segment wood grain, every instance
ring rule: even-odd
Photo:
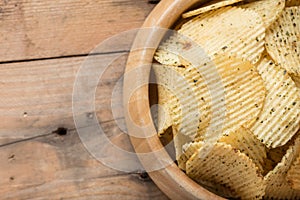
[[[124,31],[140,27],[148,14],[155,5],[149,4],[147,0],[63,0],[59,1],[45,0],[4,0],[0,2],[0,62],[6,61],[19,60],[35,59],[73,55],[88,54],[98,44],[107,38]]]
[[[72,95],[76,76],[79,69],[83,64],[86,57],[77,57],[73,58],[68,58],[26,62],[12,63],[0,65],[0,119],[1,123],[0,132],[0,144],[50,133],[59,127],[63,127],[71,130],[75,128],[72,110]],[[117,53],[115,54],[110,54],[90,56],[89,61],[93,63],[97,68],[97,63],[102,63],[114,57],[119,57],[105,70],[97,87],[95,98],[95,111],[100,122],[123,118],[122,105],[122,91],[116,87],[117,81],[122,77],[124,70],[127,57],[127,53]],[[95,78],[93,73],[85,75],[87,79]],[[87,115],[93,110],[85,110]],[[86,87],[85,90],[93,90],[93,88]],[[115,112],[113,117],[112,108]],[[116,94],[112,96],[114,90]],[[84,104],[90,102],[81,102]]]
[[[140,171],[122,172],[106,166],[93,157],[83,145],[77,134],[72,114],[72,94],[77,73],[86,58],[85,56],[103,40],[123,31],[140,27],[145,18],[154,6],[146,0],[137,1],[133,0],[63,0],[59,1],[41,0],[5,0],[0,2],[0,127],[0,193],[1,199],[100,199],[168,199],[149,178],[142,176]],[[119,128],[124,125],[122,105],[122,92],[118,86],[114,97],[112,93],[116,88],[116,83],[123,74],[127,57],[118,51],[128,50],[126,42],[118,41],[117,49],[108,52],[94,51],[103,55],[94,55],[90,57],[93,64],[104,62],[117,55],[121,56],[105,71],[97,87],[95,97],[95,109],[97,118],[105,133],[112,143],[125,150],[132,152],[133,150],[127,135]],[[111,146],[106,146],[105,151],[107,156],[119,163],[122,157],[112,151]],[[68,128],[67,135],[61,136],[53,132],[59,127]],[[82,114],[89,117],[93,110],[84,110]],[[86,79],[95,78],[94,74],[87,74]],[[82,105],[90,103],[83,101]],[[88,84],[84,89],[89,90]]]
[[[65,136],[59,136],[55,134],[29,141],[9,145],[1,148],[0,155],[0,195],[2,199],[98,199],[167,199],[153,183],[151,180],[143,178],[139,172],[135,172],[127,173],[114,170],[102,164],[89,154],[81,143],[76,132],[72,131]],[[122,144],[128,147],[129,141]],[[108,156],[110,152],[108,148],[107,152]],[[115,136],[119,137],[116,131]]]

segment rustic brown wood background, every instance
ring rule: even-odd
[[[140,27],[147,16],[155,5],[145,0],[65,0],[55,1],[49,0],[0,0],[0,143],[0,199],[167,199],[161,191],[144,174],[135,171],[127,173],[114,170],[107,167],[96,160],[89,154],[81,143],[76,131],[72,115],[72,92],[76,73],[89,52],[98,44],[105,39],[120,32]],[[117,143],[127,150],[132,149],[127,136],[116,126],[111,111],[111,94],[115,83],[122,74],[126,59],[126,54],[112,64],[113,72],[106,72],[105,81],[99,85],[96,95],[96,101],[97,117],[113,142]],[[63,127],[68,130],[66,135],[60,135],[54,132],[59,127]],[[104,59],[119,52],[102,55],[100,51],[94,59]],[[115,107],[120,110],[118,120],[123,123],[121,108]]]

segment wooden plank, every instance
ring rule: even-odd
[[[50,133],[60,127],[64,127],[71,130],[75,128],[72,112],[72,95],[76,75],[85,58],[86,57],[76,57],[74,58],[68,58],[48,60],[2,64],[0,66],[0,119],[1,123],[0,130],[0,144]],[[95,66],[119,55],[119,59],[115,60],[104,73],[101,80],[98,84],[95,99],[95,108],[99,122],[114,120],[114,118],[118,119],[123,117],[122,106],[122,92],[118,91],[114,97],[113,101],[117,102],[114,107],[116,115],[113,117],[112,111],[112,94],[117,82],[122,75],[124,70],[127,57],[127,54],[118,53],[120,54],[114,54],[91,56],[89,61]],[[93,73],[87,75],[87,80],[96,76]],[[94,90],[87,87],[86,90]],[[87,110],[85,114],[89,115]]]
[[[149,179],[143,179],[139,173],[135,172],[127,173],[111,169],[95,159],[89,154],[81,143],[76,132],[73,131],[64,136],[60,136],[55,134],[29,141],[12,144],[0,148],[0,195],[2,199],[98,199],[167,199],[157,187]],[[131,148],[130,142],[122,142],[124,148]],[[122,141],[119,135],[115,135],[117,141]],[[106,155],[110,156],[110,150],[108,147]]]
[[[58,1],[46,0],[13,0],[7,1],[0,1],[0,61],[22,60],[40,58],[45,58],[62,56],[83,54],[87,54],[103,40],[115,34],[128,30],[140,27],[148,14],[155,5],[149,4],[147,0],[62,0]]]

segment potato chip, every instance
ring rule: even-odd
[[[291,183],[292,188],[296,190],[299,190],[300,192],[300,155],[299,153],[297,158],[298,159],[296,159],[291,167],[288,172],[287,177],[288,182]]]
[[[230,145],[234,148],[239,150],[243,153],[247,155],[256,165],[261,172],[263,172],[264,160],[266,159],[267,155],[265,146],[261,143],[251,131],[243,127],[240,127],[240,128],[227,134],[222,137],[219,141]]]
[[[248,60],[255,64],[258,61],[264,49],[264,45],[265,29],[261,17],[253,11],[229,6],[229,7],[222,8],[217,10],[208,12],[196,17],[184,24],[178,32],[183,35],[189,37],[198,44],[212,56],[217,53],[226,52],[233,54]]]
[[[179,71],[180,75],[184,77],[188,84],[180,83],[176,82],[175,87],[178,93],[187,94],[187,90],[191,90],[191,94],[181,97],[183,103],[185,103],[188,109],[185,113],[176,106],[171,110],[175,118],[174,122],[175,132],[180,132],[184,135],[192,136],[191,138],[195,136],[195,127],[190,126],[197,124],[197,136],[194,140],[199,141],[208,138],[218,140],[222,136],[217,133],[209,133],[207,132],[212,116],[211,103],[211,95],[208,90],[207,85],[211,85],[216,84],[216,79],[205,79],[201,76],[206,73],[206,77],[220,76],[220,80],[224,87],[219,88],[224,91],[224,97],[218,97],[219,99],[215,105],[214,104],[216,110],[220,111],[222,106],[225,106],[226,112],[215,113],[214,117],[217,119],[214,125],[217,127],[222,127],[221,134],[238,128],[243,125],[251,126],[259,115],[263,106],[265,95],[265,91],[263,81],[253,65],[250,62],[224,55],[219,55],[211,62],[203,63],[203,66],[196,67],[189,66]],[[160,72],[156,69],[157,76],[160,76],[162,80],[165,77],[172,77],[169,71]],[[191,121],[196,119],[195,115],[188,115],[191,110],[197,110],[197,104],[200,114],[198,120],[199,122]],[[165,66],[162,68],[172,70],[172,67]],[[220,94],[222,92],[214,91],[214,93]],[[184,119],[185,121],[185,125],[183,125]],[[222,117],[226,119],[221,120]],[[179,149],[177,152],[180,153]],[[202,74],[198,72],[199,70]]]
[[[235,149],[229,145],[222,143],[217,143],[210,152],[205,158],[200,158],[199,152],[202,152],[199,150],[193,154],[191,158],[187,161],[186,165],[186,169],[187,175],[199,183],[203,182],[208,182],[212,184],[221,185],[227,188],[237,194],[237,197],[244,199],[261,199],[264,194],[265,186],[263,178],[257,170],[255,165],[246,155]]]
[[[290,7],[284,9],[284,10],[277,20],[277,21],[272,24],[266,32],[266,48],[268,52],[274,60],[284,68],[286,69],[289,74],[296,75],[300,75],[300,26],[300,7]]]
[[[186,163],[189,159],[195,152],[201,148],[202,144],[201,142],[191,142],[186,144],[182,147],[183,151],[182,155],[179,157],[178,161],[178,165],[181,169],[185,171],[186,169]]]
[[[196,77],[191,77],[195,70],[196,69],[191,69],[191,70],[175,68],[167,66],[157,65],[153,65],[153,67],[158,83],[164,86],[169,88],[176,98],[169,98],[168,104],[170,105],[170,110],[172,118],[172,123],[176,133],[180,131],[182,134],[193,137],[196,135],[199,126],[203,126],[209,122],[209,108],[207,108],[206,102],[200,99],[209,99],[210,95],[204,81],[200,75]],[[198,111],[201,110],[201,113]]]
[[[177,160],[182,153],[182,146],[186,143],[191,142],[194,136],[197,132],[199,119],[201,118],[198,111],[201,104],[197,102],[194,93],[193,82],[189,82],[182,74],[183,73],[181,68],[173,68],[169,66],[159,65],[156,64],[152,66],[155,74],[158,86],[158,91],[159,103],[165,106],[167,112],[170,119],[164,126],[163,124],[162,113],[158,113],[162,117],[158,117],[158,121],[159,133],[162,136],[163,131],[171,125],[173,134],[176,156]],[[160,112],[164,112],[159,110],[158,110]]]
[[[287,180],[287,172],[296,158],[296,155],[298,155],[300,151],[300,137],[298,137],[295,141],[293,145],[291,146],[290,147],[284,156],[279,164],[271,171],[264,178],[267,185],[266,190],[265,198],[268,199],[295,199],[295,200],[300,198],[300,191],[295,190],[292,188]]]
[[[158,135],[160,136],[164,134],[167,129],[173,125],[173,119],[171,115],[172,113],[171,111],[172,107],[171,103],[175,104],[179,102],[178,101],[174,95],[165,87],[164,87],[161,85],[157,85],[158,91],[158,102],[159,108],[158,106],[157,121]],[[172,100],[174,101],[169,101]]]
[[[230,5],[243,1],[244,0],[225,0],[216,2],[212,1],[212,3],[209,3],[209,5],[206,5],[200,8],[187,12],[183,14],[182,15],[183,18],[187,18],[201,14],[209,11],[213,10]]]
[[[173,66],[181,66],[182,64],[179,56],[173,53],[166,51],[167,50],[158,49],[154,57],[158,62],[164,65]],[[172,40],[170,40],[166,42],[172,42]]]
[[[194,153],[195,153],[201,148],[203,143],[201,142],[192,142],[185,145],[184,145],[183,149],[183,153],[178,160],[178,167],[185,171],[186,169],[186,163]],[[201,185],[212,192],[217,194],[221,196],[226,198],[233,197],[239,197],[234,192],[227,188],[221,185],[216,184],[212,184],[209,182],[201,180]]]
[[[300,6],[300,1],[298,0],[285,0],[286,7],[299,6]]]
[[[221,106],[225,106],[226,109],[225,113],[218,113],[215,115],[215,119],[217,119],[216,127],[222,126],[222,134],[225,134],[231,131],[235,130],[243,125],[247,125],[249,126],[255,122],[255,120],[259,115],[262,109],[265,97],[265,90],[263,82],[261,78],[256,70],[249,61],[243,61],[234,57],[218,56],[213,60],[219,75],[222,81],[224,91],[225,95],[223,98],[219,96],[221,102],[217,103],[215,106],[217,110],[221,110]],[[194,140],[199,141],[199,137],[204,136],[205,132],[201,131],[206,127],[201,126],[196,139]],[[210,80],[206,80],[208,84],[212,84],[217,80],[211,78]],[[211,133],[206,133],[205,137],[213,138],[215,135],[206,135]],[[225,120],[219,120],[225,115]],[[220,137],[216,138],[216,142],[217,141]],[[219,91],[213,91],[217,93]],[[222,100],[224,102],[222,105]]]
[[[286,71],[277,65],[267,58],[263,58],[257,67],[257,68],[263,79],[267,92],[267,94],[263,109],[259,117],[257,118],[255,123],[250,129],[259,139],[263,143],[268,147],[276,148],[285,144],[292,138],[299,129],[300,115],[300,104],[299,93],[298,89],[293,81]]]
[[[253,10],[261,16],[266,28],[268,28],[279,16],[283,10],[285,6],[285,0],[264,0],[252,1],[246,0],[244,5],[244,3],[243,1],[242,3],[243,5],[240,6],[241,8]]]

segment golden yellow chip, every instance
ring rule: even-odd
[[[170,66],[185,67],[189,65],[188,59],[183,58],[184,54],[189,53],[190,50],[194,48],[198,48],[200,52],[202,47],[201,47],[190,38],[174,32],[170,32],[172,33],[167,33],[172,35],[166,39],[158,48],[156,54],[155,52],[154,59],[156,60],[160,63],[164,65]],[[209,56],[207,55],[203,55],[203,52],[202,55],[196,55],[201,58],[202,56],[204,58]],[[191,58],[191,56],[188,57]]]
[[[294,190],[291,186],[287,180],[287,173],[293,162],[296,159],[296,155],[298,155],[300,151],[300,137],[298,137],[295,141],[293,145],[289,148],[287,152],[284,156],[279,164],[271,171],[264,178],[267,185],[266,190],[265,198],[268,199],[299,199],[300,197],[300,191]]]
[[[165,109],[159,109],[158,124],[159,134],[163,134],[166,129],[172,126],[172,131],[174,139],[174,143],[176,154],[176,158],[178,159],[182,153],[182,146],[187,143],[192,141],[193,137],[197,134],[199,120],[201,117],[198,111],[200,107],[197,105],[202,105],[201,102],[198,103],[195,97],[195,89],[193,86],[194,82],[187,79],[183,76],[183,68],[175,68],[168,66],[156,64],[152,66],[156,77],[158,88],[158,92],[159,104],[163,105]],[[164,115],[169,116],[167,122],[165,122]]]
[[[183,134],[191,137],[191,138],[195,136],[200,125],[209,123],[209,110],[205,101],[200,99],[208,99],[210,95],[204,81],[200,75],[191,79],[190,74],[192,74],[195,69],[192,71],[185,69],[176,68],[168,66],[158,65],[153,65],[154,70],[158,84],[159,84],[169,89],[173,94],[175,98],[169,98],[168,103],[172,118],[172,123],[176,133],[180,131]]]
[[[222,1],[213,1],[208,4],[210,5],[206,5],[200,8],[187,12],[183,14],[182,15],[183,18],[187,18],[201,14],[209,11],[213,10],[230,5],[243,1],[244,0],[224,0]]]
[[[268,147],[276,148],[285,144],[292,138],[299,129],[300,117],[300,106],[299,91],[295,84],[291,78],[286,71],[267,58],[263,58],[257,67],[257,68],[263,79],[267,91],[267,95],[265,101],[263,109],[259,117],[257,118],[255,123],[250,129],[259,139],[263,143]]]
[[[188,143],[183,146],[183,152],[182,154],[177,161],[178,161],[178,165],[181,169],[185,171],[186,169],[186,163],[189,159],[195,152],[201,148],[202,144],[201,142],[190,142],[192,143]]]
[[[217,143],[205,158],[201,158],[200,149],[187,161],[186,165],[186,169],[187,175],[199,183],[203,182],[208,182],[212,184],[221,185],[227,188],[235,193],[239,198],[244,199],[261,199],[264,194],[265,189],[265,185],[262,177],[258,171],[254,163],[244,154],[229,145],[222,143]]]
[[[298,0],[285,0],[286,7],[299,6],[300,6],[300,1]]]
[[[167,129],[173,125],[173,119],[171,110],[172,108],[172,103],[174,104],[178,104],[178,100],[176,98],[167,88],[162,86],[163,85],[157,85],[158,91],[158,102],[159,108],[158,106],[157,120],[158,136],[163,135]]]
[[[266,28],[268,28],[279,16],[283,10],[285,6],[285,0],[260,0],[256,1],[250,0],[246,0],[244,5],[241,5],[240,7],[245,9],[249,9],[254,11],[260,15],[261,16]]]
[[[277,21],[272,24],[266,32],[266,48],[268,52],[274,60],[284,68],[286,69],[289,74],[296,75],[300,75],[300,38],[299,40],[300,34],[300,7],[291,7],[283,9],[284,10],[277,20]]]
[[[216,113],[211,112],[211,117],[214,113],[214,119],[216,119],[215,127],[222,127],[221,131],[221,135],[214,135],[206,130],[209,124],[203,124],[207,126],[201,126],[197,136],[196,141],[201,140],[203,136],[210,139],[214,138],[216,141],[224,134],[237,129],[243,125],[247,125],[249,126],[255,122],[255,120],[259,115],[263,106],[265,98],[265,90],[263,81],[253,65],[247,61],[243,61],[234,57],[217,56],[213,61],[222,82],[223,87],[219,89],[225,91],[210,91],[217,94],[223,94],[220,92],[224,92],[224,97],[218,97],[219,102],[217,102],[213,105],[210,104],[210,107],[214,106],[218,112]],[[212,85],[216,83],[217,77],[206,80],[208,85]],[[222,106],[225,106],[225,110],[222,114]],[[207,65],[208,68],[213,68],[214,66]],[[223,116],[226,118],[222,121]]]
[[[194,67],[191,65],[178,71],[183,80],[174,80],[174,68],[169,66],[154,67],[158,80],[169,77],[165,84],[173,84],[174,90],[176,90],[179,102],[175,103],[169,103],[169,105],[173,105],[172,112],[174,129],[176,133],[180,133],[194,139],[195,134],[197,134],[195,140],[199,141],[205,138],[216,141],[220,138],[222,134],[238,128],[243,125],[251,126],[259,115],[263,106],[265,97],[265,90],[263,82],[260,76],[254,66],[250,62],[225,55],[219,55],[213,60],[202,64],[202,66]],[[209,127],[215,129],[209,126],[222,127],[219,132],[208,132]],[[223,93],[223,97],[219,95],[214,103],[214,112],[212,109],[212,98],[214,95]],[[207,86],[213,86],[214,91],[209,91]],[[213,116],[215,120],[215,124],[210,123]],[[206,77],[215,77],[214,79]],[[214,86],[216,83],[220,86]],[[184,105],[186,109],[182,109]]]
[[[291,167],[288,172],[287,177],[288,182],[290,183],[293,189],[298,190],[300,191],[300,155],[299,153],[297,158],[298,159],[296,159]]]
[[[212,56],[217,53],[226,52],[233,54],[248,60],[255,64],[258,61],[264,49],[264,45],[265,29],[261,17],[253,11],[229,6],[216,10],[208,12],[196,17],[184,24],[178,32],[183,35],[189,37],[198,44]]]
[[[222,137],[219,141],[230,145],[234,148],[239,150],[243,153],[247,155],[256,165],[261,172],[263,172],[264,160],[266,159],[267,155],[265,146],[261,143],[251,131],[243,127],[240,128],[227,134]]]

